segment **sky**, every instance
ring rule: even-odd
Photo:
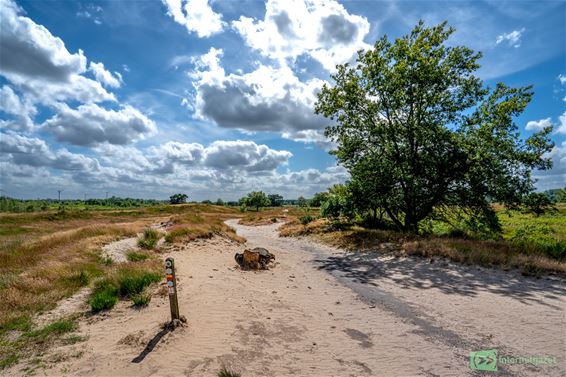
[[[386,33],[391,39],[408,33],[421,18],[431,27],[445,20],[457,30],[447,42],[451,45],[464,45],[484,53],[478,74],[491,88],[499,81],[514,86],[533,85],[535,95],[530,105],[515,121],[522,138],[552,124],[555,147],[549,154],[555,164],[552,170],[535,172],[537,190],[566,187],[566,1],[343,1],[329,0],[239,1],[175,0],[115,1],[26,1],[0,0],[0,152],[1,194],[19,198],[56,198],[59,189],[63,198],[102,198],[108,193],[115,196],[164,199],[177,192],[188,194],[191,200],[233,200],[255,190],[281,194],[286,198],[306,197],[348,179],[347,171],[328,152],[333,146],[322,133],[331,121],[313,113],[316,94],[324,83],[330,83],[336,64],[355,61],[357,50],[368,49]]]

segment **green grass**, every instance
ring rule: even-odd
[[[151,300],[151,295],[147,293],[141,293],[131,297],[134,306],[139,307],[143,307],[148,305]]]
[[[73,320],[67,319],[60,319],[41,328],[32,330],[29,327],[14,340],[4,340],[0,341],[0,370],[8,367],[18,362],[21,358],[30,356],[34,354],[42,353],[47,345],[60,341],[64,344],[73,344],[86,339],[78,335],[70,335],[63,339],[64,335],[74,332],[78,327],[77,323]]]
[[[105,310],[111,309],[118,301],[118,297],[119,289],[114,282],[109,279],[104,279],[96,284],[90,297],[88,302],[91,307],[91,310],[96,313]]]
[[[63,319],[52,323],[46,326],[41,329],[28,332],[24,334],[24,336],[30,338],[39,343],[47,341],[50,337],[67,333],[71,332],[77,329],[77,325],[75,321],[67,320]]]
[[[145,249],[154,249],[157,244],[158,241],[161,236],[159,232],[157,230],[150,228],[146,228],[142,236],[138,241],[138,246]]]
[[[153,272],[142,270],[125,268],[120,271],[118,275],[118,283],[120,295],[124,297],[131,297],[136,295],[142,293],[144,289],[152,283],[157,282],[161,280],[161,275]]]
[[[147,305],[150,300],[150,296],[144,293],[145,288],[153,283],[161,280],[161,275],[150,270],[128,266],[123,266],[118,269],[101,281],[97,282],[89,299],[89,303],[93,312],[98,312],[110,309],[117,303],[119,298],[130,298],[136,306],[141,305]]]

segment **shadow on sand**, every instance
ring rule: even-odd
[[[518,271],[505,271],[462,265],[437,259],[431,263],[428,259],[415,257],[405,258],[401,257],[383,258],[371,253],[352,252],[342,255],[316,259],[320,269],[336,273],[359,283],[375,286],[379,286],[380,279],[386,279],[406,288],[415,287],[421,289],[436,288],[447,294],[453,294],[475,296],[481,291],[485,291],[510,297],[525,303],[538,303],[558,309],[563,307],[559,297],[566,295],[566,282],[558,278],[542,278],[538,279],[522,276]],[[556,305],[550,304],[539,299],[542,291],[547,299],[555,300]]]

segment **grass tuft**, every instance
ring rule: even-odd
[[[225,367],[222,367],[218,374],[218,377],[239,377],[242,376],[238,373],[229,370]]]
[[[147,293],[141,293],[135,295],[131,297],[134,306],[139,307],[144,307],[148,305],[151,300],[151,294]]]
[[[138,246],[145,249],[154,249],[161,235],[157,230],[150,228],[146,228],[143,233],[142,237],[138,240]]]
[[[110,309],[117,303],[118,299],[118,295],[119,289],[115,283],[109,279],[105,279],[96,283],[88,302],[91,307],[91,310],[96,313],[101,311]]]
[[[150,258],[150,255],[149,255],[145,253],[141,253],[133,251],[126,254],[128,261],[133,262],[145,261],[146,260]]]

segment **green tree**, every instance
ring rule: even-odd
[[[302,196],[300,196],[297,200],[297,204],[298,206],[303,208],[308,206],[307,200]]]
[[[557,201],[561,203],[566,203],[566,188],[562,188],[558,193]]]
[[[219,197],[215,203],[216,205],[223,206],[225,204],[223,200],[220,198]]]
[[[329,193],[327,192],[320,192],[314,194],[313,198],[309,201],[309,205],[313,207],[321,207],[324,202],[329,198]]]
[[[322,216],[335,220],[341,217],[346,217],[347,219],[351,219],[355,217],[355,211],[353,205],[351,193],[346,185],[335,185],[329,189],[329,195],[326,201],[321,205],[320,212]]]
[[[440,207],[464,207],[476,218],[493,219],[490,199],[511,207],[519,205],[526,194],[533,190],[532,169],[547,169],[552,165],[550,160],[541,156],[554,146],[549,139],[551,128],[546,128],[525,140],[520,139],[513,118],[522,113],[533,95],[531,87],[511,88],[499,83],[492,91],[473,73],[479,68],[480,53],[462,46],[449,46],[445,43],[454,30],[444,23],[428,29],[422,21],[409,34],[392,42],[385,36],[376,42],[373,49],[358,54],[357,64],[337,65],[337,73],[333,75],[334,86],[325,85],[318,95],[315,111],[334,121],[326,130],[326,135],[338,145],[334,152],[339,162],[349,170],[353,180],[360,184],[364,192],[378,192],[381,197],[379,205],[399,229],[418,233],[419,222],[431,215],[434,209]]]
[[[278,207],[282,205],[284,199],[283,196],[282,196],[278,194],[269,194],[268,197],[270,201],[270,206],[274,207]]]
[[[241,199],[241,203],[246,206],[251,207],[255,207],[257,212],[258,211],[260,207],[265,207],[270,205],[270,201],[266,194],[261,191],[257,191],[256,193],[255,191],[248,194],[247,197]]]
[[[178,193],[170,196],[170,204],[181,204],[186,202],[188,198],[189,197],[185,194]]]
[[[544,193],[539,193],[533,192],[526,196],[524,203],[525,208],[526,212],[533,213],[537,217],[549,211],[555,211],[554,203],[548,195]]]

